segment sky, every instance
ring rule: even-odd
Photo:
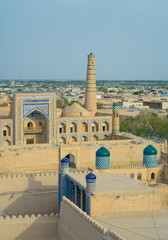
[[[0,0],[0,79],[35,79],[72,80],[86,80],[87,56],[91,51],[96,55],[96,80],[168,80],[168,0],[23,0]]]

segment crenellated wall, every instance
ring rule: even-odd
[[[0,217],[0,239],[5,240],[31,240],[29,239],[36,240],[40,240],[44,239],[57,240],[57,234],[58,216],[52,213],[53,214],[47,215],[42,215],[40,214],[36,216],[34,215],[29,216],[27,215],[23,216],[19,215],[18,217],[14,216],[10,217],[8,216],[4,217],[6,218]]]
[[[97,240],[111,240],[109,239],[118,240],[123,240],[123,238],[117,235],[113,232],[109,231],[98,222],[84,212],[73,203],[65,197],[63,197],[63,199],[61,203],[60,216],[60,220],[58,226],[58,239],[61,240],[84,240],[88,239]]]

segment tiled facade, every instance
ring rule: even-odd
[[[104,116],[72,117],[56,117],[56,94],[53,92],[45,92],[41,93],[37,92],[16,92],[13,98],[13,102],[11,106],[11,119],[0,119],[0,145],[13,145],[43,143],[49,143],[53,144],[60,143],[68,144],[72,142],[94,141],[99,140],[104,140],[111,139],[112,129],[112,116]]]

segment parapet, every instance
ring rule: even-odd
[[[114,232],[113,232],[110,230],[108,230],[98,222],[88,215],[87,214],[87,213],[82,210],[76,205],[64,196],[61,204],[63,204],[71,209],[81,218],[87,223],[96,231],[103,235],[105,237],[111,238],[109,239],[120,240],[125,240],[119,236]]]
[[[39,214],[37,215],[32,214],[31,216],[25,215],[24,216],[22,215],[16,216],[14,215],[10,217],[11,216],[6,215],[5,217],[1,216],[0,217],[0,223],[7,222],[14,222],[19,221],[17,222],[28,220],[26,221],[30,221],[35,222],[33,221],[40,219],[38,218],[43,219],[45,219],[51,217],[58,217],[58,215],[53,213],[49,214],[51,215],[44,214],[44,215]]]

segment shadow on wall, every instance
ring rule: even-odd
[[[44,240],[42,239],[58,240],[57,234],[58,222],[58,216],[54,215],[55,216],[42,216],[40,217],[31,224],[29,227],[25,226],[30,224],[26,222],[24,222],[22,227],[26,229],[15,238],[13,239],[18,240]]]
[[[5,196],[3,193],[3,200],[2,202],[2,197],[0,201],[1,205],[1,209],[5,214],[10,216],[15,215],[15,216],[22,215],[26,215],[36,214],[34,215],[41,214],[46,214],[50,215],[52,213],[56,214],[57,212],[57,189],[56,185],[42,185],[41,181],[36,181],[34,175],[35,174],[28,174],[27,179],[28,177],[28,187],[25,191],[19,192],[20,191],[16,192],[7,193]],[[20,180],[21,182],[21,177]]]
[[[35,174],[27,174],[28,182],[28,187],[25,191],[19,192],[7,193],[4,200],[8,202],[7,207],[3,209],[1,204],[4,215],[7,215],[5,219],[0,219],[0,239],[7,240],[42,240],[44,239],[57,240],[57,232],[58,216],[56,215],[57,209],[57,190],[56,185],[42,185],[41,181],[35,181]]]

